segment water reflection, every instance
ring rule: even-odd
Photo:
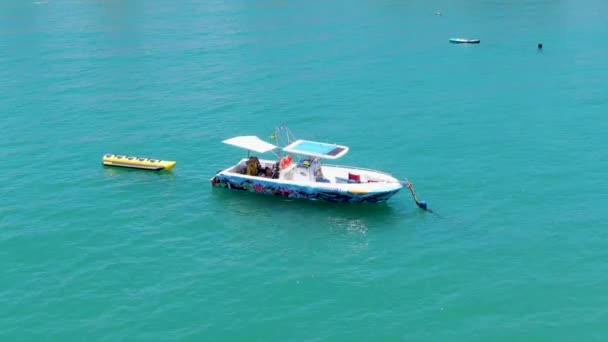
[[[329,220],[333,223],[331,227],[331,231],[344,231],[356,233],[366,234],[368,231],[368,223],[363,219],[357,218],[359,219],[352,219],[340,217],[330,217]]]
[[[393,222],[401,216],[397,209],[389,203],[365,204],[335,203],[297,199],[288,199],[283,197],[263,195],[213,188],[211,197],[223,211],[227,210],[238,216],[252,220],[264,222],[271,220],[277,222],[283,222],[287,225],[304,226],[324,229],[328,229],[333,232],[347,232],[365,234],[371,229],[387,223]]]
[[[115,177],[128,176],[129,179],[140,180],[152,180],[157,181],[159,178],[165,180],[175,180],[176,177],[174,173],[170,171],[158,171],[141,170],[128,168],[114,167],[102,165],[103,172],[105,176],[110,177]]]

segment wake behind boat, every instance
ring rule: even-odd
[[[399,180],[384,172],[357,167],[332,165],[322,165],[321,161],[325,159],[334,160],[344,156],[350,149],[346,146],[306,140],[297,140],[287,139],[289,145],[282,147],[266,142],[255,136],[239,136],[222,141],[228,144],[259,153],[275,152],[279,160],[263,159],[253,156],[239,160],[237,164],[218,172],[211,180],[211,184],[216,187],[296,198],[334,202],[369,203],[385,202],[403,188]],[[292,134],[287,130],[288,138]],[[284,157],[281,152],[288,153]]]

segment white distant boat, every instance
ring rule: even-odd
[[[284,131],[287,135],[287,146],[283,147],[266,142],[255,136],[238,136],[222,142],[258,153],[274,152],[279,159],[259,159],[254,156],[242,159],[236,164],[217,173],[211,180],[212,186],[252,192],[297,198],[335,202],[368,203],[385,202],[403,188],[402,183],[391,175],[380,171],[350,166],[322,165],[321,161],[325,159],[334,160],[343,156],[350,150],[346,146],[307,140],[295,140],[289,130],[285,126]],[[272,136],[277,139],[281,128]],[[287,154],[282,157],[282,152]]]
[[[462,43],[475,44],[479,44],[481,40],[477,39],[459,38],[452,38],[448,40],[452,43],[457,43],[461,44]]]

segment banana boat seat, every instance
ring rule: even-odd
[[[102,165],[130,168],[158,171],[167,171],[172,169],[176,165],[176,161],[171,161],[147,158],[123,155],[105,154],[102,159]]]

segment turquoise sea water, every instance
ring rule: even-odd
[[[603,1],[256,1],[114,1],[50,0],[46,2],[7,0],[0,2],[0,161],[0,340],[241,340],[578,341],[605,340],[608,336],[608,202],[606,144],[608,97],[607,3]],[[339,162],[379,169],[413,181],[420,195],[441,217],[419,211],[405,191],[383,205],[361,206],[302,202],[211,189],[208,178],[243,156],[243,152],[220,141],[233,136],[254,134],[266,138],[279,123],[288,124],[297,137],[345,144],[352,150]],[[101,167],[103,153],[120,153],[178,160],[172,173],[154,173]],[[448,44],[451,37],[481,38],[479,46]]]

